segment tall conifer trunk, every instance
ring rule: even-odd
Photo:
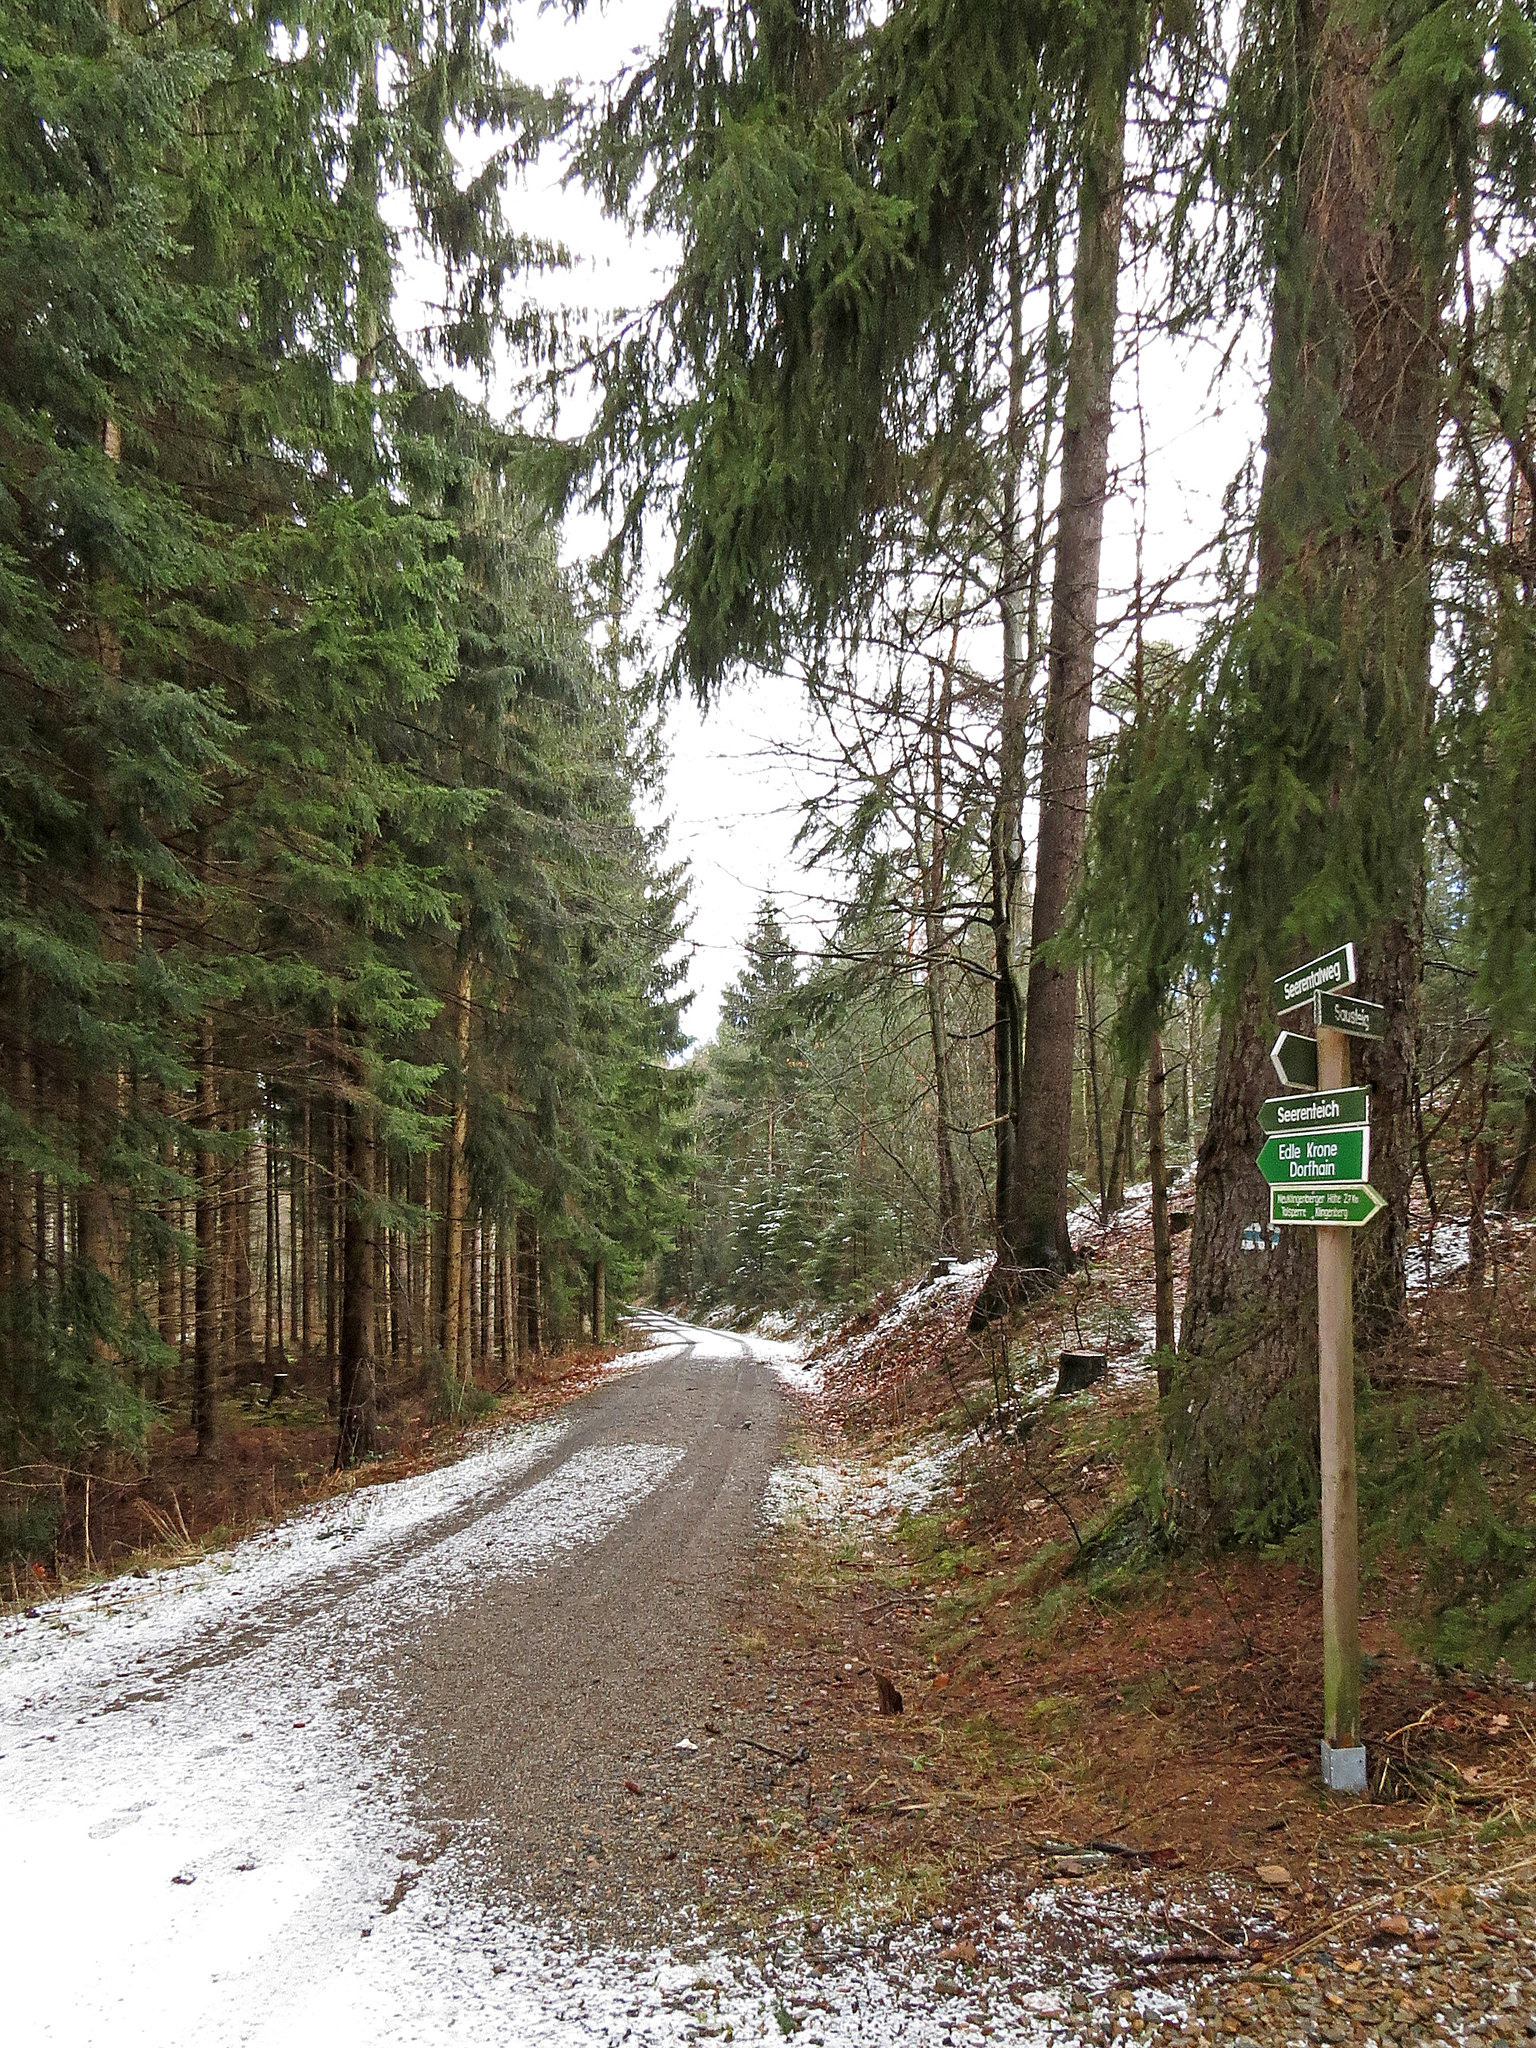
[[[1105,1221],[1124,1206],[1126,1175],[1133,1170],[1136,1102],[1140,1075],[1136,1068],[1124,1078],[1121,1104],[1107,1182],[1101,1204],[1101,1217]]]
[[[1020,495],[1026,447],[1024,396],[1026,361],[1023,328],[1024,287],[1017,205],[1011,207],[1008,274],[1010,357],[1006,444],[1002,491],[1002,550],[1001,573],[1002,672],[997,741],[997,783],[989,825],[988,851],[993,964],[994,1204],[997,1269],[979,1298],[973,1323],[985,1322],[1008,1297],[999,1272],[1007,1259],[1007,1228],[1013,1205],[1024,1007],[1014,954],[1014,930],[1023,864],[1023,810],[1028,734],[1028,697],[1038,576],[1038,545],[1031,569],[1026,573]],[[1036,541],[1043,525],[1043,502],[1037,506]],[[1045,461],[1039,463],[1039,488],[1043,490]]]
[[[180,1254],[173,1249],[171,1239],[178,1220],[179,1201],[168,1191],[181,1170],[176,1144],[168,1129],[177,1116],[179,1106],[175,1095],[168,1087],[162,1093],[161,1112],[168,1130],[159,1147],[163,1194],[160,1204],[161,1240],[157,1250],[156,1281],[156,1328],[161,1343],[167,1347],[180,1342],[179,1281]]]
[[[1029,680],[1018,608],[1005,609],[1003,715],[1000,737],[1000,791],[990,849],[994,925],[997,1261],[972,1315],[976,1328],[1069,1269],[1073,1258],[1066,1223],[1076,1012],[1076,967],[1049,960],[1044,949],[1060,933],[1079,869],[1086,826],[1089,718],[1092,702],[1103,513],[1106,495],[1124,180],[1124,110],[1130,62],[1117,71],[1085,153],[1080,184],[1063,443],[1040,780],[1040,814],[1027,992],[1021,1005],[1012,949],[1012,914],[1022,860],[1023,739]],[[1004,526],[1016,528],[1016,510],[1009,500]]]
[[[264,1199],[266,1254],[263,1267],[263,1292],[264,1325],[263,1332],[263,1368],[269,1377],[276,1367],[274,1298],[276,1290],[275,1232],[276,1210],[275,1168],[269,1127],[263,1149],[264,1169]]]
[[[1147,1100],[1149,1168],[1154,1261],[1155,1345],[1159,1354],[1158,1373],[1159,1394],[1166,1394],[1171,1388],[1171,1354],[1175,1340],[1172,1245],[1168,1206],[1165,1137],[1166,1078],[1162,1033],[1154,1032],[1150,1043]]]
[[[115,1321],[117,1270],[113,1195],[108,1185],[108,1157],[118,1109],[114,1074],[101,1050],[92,1050],[79,1084],[77,1142],[82,1181],[78,1199],[77,1262],[107,1284],[100,1301],[109,1322]],[[113,950],[115,901],[114,882],[106,857],[111,834],[111,809],[104,777],[90,778],[88,829],[100,835],[86,869],[84,892],[105,957]],[[106,718],[111,719],[122,685],[123,647],[119,631],[104,609],[97,617],[96,636]],[[102,421],[101,449],[115,472],[123,454],[120,421],[110,413]],[[106,15],[114,30],[121,26],[120,0],[106,0]],[[104,577],[103,588],[110,588],[111,577]]]
[[[1536,1206],[1536,1060],[1534,1060],[1528,1074],[1519,1135],[1502,1190],[1501,1199],[1506,1208],[1523,1213]]]
[[[938,1248],[953,1254],[966,1248],[967,1232],[960,1178],[955,1158],[953,1092],[947,1010],[947,938],[943,921],[948,871],[945,770],[953,687],[953,663],[958,641],[958,626],[951,644],[951,660],[942,668],[938,691],[930,698],[929,767],[930,825],[925,859],[920,863],[925,932],[925,981],[935,1089],[935,1137],[938,1191]]]
[[[1250,659],[1251,689],[1278,723],[1308,688],[1359,694],[1378,777],[1421,755],[1430,711],[1428,552],[1440,411],[1440,326],[1447,271],[1438,243],[1451,195],[1405,187],[1386,84],[1389,35],[1376,11],[1338,3],[1303,16],[1298,132],[1290,138],[1295,194],[1277,267],[1263,485],[1259,513],[1259,594],[1267,632]],[[1255,1461],[1289,1438],[1305,1460],[1316,1441],[1315,1249],[1306,1230],[1281,1230],[1267,1252],[1242,1249],[1244,1226],[1268,1219],[1267,1190],[1256,1166],[1259,1104],[1276,1090],[1268,1053],[1275,1026],[1268,981],[1258,968],[1221,1025],[1208,1130],[1201,1149],[1182,1342],[1187,1357],[1172,1423],[1172,1471],[1190,1530],[1225,1530]],[[1387,1006],[1386,1040],[1356,1051],[1355,1077],[1372,1087],[1372,1178],[1390,1204],[1356,1249],[1358,1333],[1367,1344],[1402,1314],[1420,929],[1422,811],[1410,791],[1398,805],[1403,840],[1369,879],[1386,908],[1375,929],[1308,932],[1295,957],[1350,937],[1358,943],[1361,993]],[[1321,803],[1365,810],[1380,797],[1348,758],[1324,764]],[[1261,834],[1233,858],[1255,868],[1276,856]],[[1441,226],[1414,229],[1408,208]],[[1298,864],[1297,891],[1312,877]]]
[[[1046,949],[1060,936],[1079,875],[1087,817],[1089,722],[1093,698],[1103,520],[1107,493],[1112,391],[1124,192],[1124,77],[1100,142],[1089,151],[1082,174],[1050,631],[1047,691],[1041,752],[1040,807],[1018,1121],[1017,1161],[1006,1228],[1009,1256],[1027,1289],[1071,1269],[1073,1255],[1067,1228],[1069,1155],[1076,1027],[1077,965],[1051,959]]]
[[[325,1201],[325,1348],[327,1408],[331,1416],[337,1414],[340,1346],[339,1313],[341,1282],[340,1242],[344,1224],[342,1197],[343,1162],[342,1153],[342,1113],[339,1101],[333,1101],[326,1118],[329,1138]]]
[[[502,1255],[502,1280],[506,1294],[506,1359],[503,1367],[515,1378],[522,1353],[522,1321],[520,1307],[520,1220],[514,1207],[506,1235],[506,1250]]]
[[[313,1115],[311,1102],[306,1098],[304,1109],[303,1145],[302,1252],[302,1316],[300,1345],[305,1373],[311,1368],[319,1318],[317,1246],[317,1176],[313,1152]]]
[[[467,1274],[465,1264],[466,1196],[465,1147],[467,1136],[467,1072],[471,1024],[472,969],[465,935],[462,942],[466,949],[458,965],[454,996],[454,1023],[457,1058],[452,1115],[446,1163],[444,1316],[443,1349],[447,1371],[456,1378],[467,1377],[469,1347]]]
[[[240,1141],[232,1146],[228,1172],[232,1184],[229,1198],[230,1265],[229,1284],[232,1310],[231,1363],[242,1376],[254,1365],[254,1277],[251,1256],[252,1213],[251,1184],[252,1151],[247,1142],[252,1132],[243,1106],[236,1108],[233,1098],[227,1113],[227,1125],[231,1138]]]
[[[420,1234],[413,1245],[409,1270],[411,1299],[411,1323],[417,1360],[424,1364],[431,1345],[430,1317],[432,1260],[432,1230],[429,1212],[431,1196],[431,1153],[424,1155],[421,1163],[419,1204],[425,1218]]]
[[[195,1212],[196,1265],[192,1389],[192,1419],[198,1456],[209,1455],[216,1440],[216,1406],[219,1335],[218,1297],[220,1272],[218,1159],[208,1143],[216,1123],[212,1022],[206,1015],[200,1027],[196,1114],[199,1134]]]
[[[375,1300],[375,1231],[372,1200],[373,1146],[371,1119],[365,1105],[348,1101],[343,1112],[348,1185],[344,1225],[336,1469],[351,1467],[377,1449],[376,1363],[374,1350]]]

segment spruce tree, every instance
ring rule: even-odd
[[[678,538],[667,589],[681,621],[674,674],[706,697],[737,663],[779,664],[791,647],[823,659],[830,632],[860,618],[918,518],[935,527],[974,471],[999,306],[1012,309],[998,588],[1003,634],[993,858],[998,1265],[978,1313],[983,1318],[1071,1266],[1066,1213],[1076,974],[1058,957],[1083,835],[1119,260],[1126,95],[1143,62],[1148,26],[1140,7],[969,10],[908,5],[868,18],[862,9],[678,11],[654,59],[617,98],[589,148],[589,169],[616,206],[634,202],[683,241],[678,276],[646,328],[613,351],[601,452],[636,483],[629,507],[651,495],[667,501]],[[1015,957],[1035,648],[1023,625],[1032,568],[1023,537],[1025,339],[1017,307],[1053,264],[1070,185],[1077,186],[1077,246],[1041,770],[1041,829],[1027,998]]]

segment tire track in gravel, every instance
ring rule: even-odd
[[[623,1801],[638,1739],[679,1772],[690,1753],[672,1747],[697,1714],[788,1415],[782,1384],[744,1341],[652,1322],[661,1345],[562,1411],[559,1422],[516,1430],[441,1473],[363,1490],[218,1559],[108,1587],[17,1621],[0,1636],[0,1909],[15,1959],[7,1995],[29,2041],[133,2043],[195,2034],[207,2044],[328,2039],[345,1988],[409,2037],[420,1983],[457,1983],[454,1916],[583,1909],[571,1876],[594,1803]],[[87,1953],[61,1946],[55,1902],[67,1890],[75,1920],[99,1931]]]

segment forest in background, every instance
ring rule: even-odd
[[[678,1073],[682,879],[638,816],[655,776],[654,732],[625,673],[613,589],[561,570],[544,450],[455,387],[533,318],[521,294],[528,267],[552,259],[501,208],[508,169],[560,116],[502,76],[489,12],[175,7],[26,0],[0,30],[0,972],[0,1536],[14,1559],[91,1549],[90,1482],[143,1470],[153,1442],[190,1424],[199,1458],[214,1459],[242,1394],[305,1389],[329,1406],[338,1467],[374,1454],[393,1402],[420,1387],[448,1414],[563,1336],[601,1333],[670,1224],[690,1081]],[[435,279],[425,331],[396,325],[399,279]],[[499,144],[467,191],[451,145],[477,127]]]
[[[667,535],[672,684],[712,703],[742,674],[783,675],[806,691],[815,731],[802,844],[836,909],[820,950],[792,964],[766,919],[705,1070],[696,1207],[676,1283],[748,1301],[851,1291],[930,1252],[972,1245],[995,1253],[972,1332],[1004,1327],[1074,1270],[1073,1206],[1114,1200],[1116,1104],[1151,1181],[1163,1453],[1176,1535],[1211,1540],[1316,1508],[1316,1268],[1310,1232],[1269,1228],[1259,1110],[1275,1089],[1273,975],[1349,939],[1383,1033],[1356,1046],[1354,1078],[1370,1090],[1371,1173],[1385,1209],[1354,1243],[1355,1334],[1367,1359],[1403,1337],[1415,1205],[1461,1213],[1479,1277],[1487,1209],[1536,1201],[1536,638],[1536,347],[1536,36],[1510,0],[1396,0],[1169,10],[1114,0],[977,9],[925,0],[884,7],[676,5],[665,32],[595,107],[580,161],[616,214],[676,244],[668,291],[613,336],[591,449],[598,497],[638,559],[651,532]],[[1258,399],[1199,526],[1163,443],[1226,393]],[[1196,1162],[1183,1313],[1171,1298],[1169,1166]]]
[[[381,1404],[425,1384],[448,1410],[639,1285],[741,1308],[853,1296],[940,1253],[995,1252],[976,1326],[1002,1326],[1074,1269],[1070,1211],[1151,1179],[1167,1465],[1187,1534],[1231,1534],[1266,1454],[1304,1474],[1315,1359],[1312,1245],[1291,1230],[1249,1254],[1277,969],[1349,936],[1387,1028],[1360,1056],[1384,1212],[1356,1247],[1359,1330],[1367,1353],[1403,1327],[1412,1204],[1482,1215],[1536,1202],[1536,454],[1536,40],[1517,0],[1398,0],[1162,12],[1135,1],[676,6],[657,45],[589,94],[537,94],[514,81],[516,11],[468,0],[379,11],[25,0],[1,49],[0,870],[4,875],[3,1410],[9,1542],[46,1555],[93,1479],[180,1420],[211,1455],[223,1400],[292,1368],[327,1397],[342,1468],[374,1450]],[[817,739],[801,849],[837,906],[819,951],[798,955],[765,904],[715,1042],[685,1063],[678,1022],[685,881],[638,819],[656,784],[658,709],[681,689],[712,705],[743,674],[804,695]],[[543,311],[528,279],[562,260],[509,205],[517,168],[550,151],[672,264],[656,300],[602,327]],[[1211,529],[1180,536],[1153,483],[1160,377],[1214,381],[1240,360],[1263,399]],[[500,421],[463,391],[515,357],[528,399],[591,389],[592,421],[557,441],[547,408]],[[624,619],[660,555],[668,639],[642,684]],[[1196,1160],[1183,1324],[1172,1325],[1169,1185]],[[573,505],[605,517],[611,545],[588,575],[561,572],[557,520]]]

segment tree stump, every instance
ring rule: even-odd
[[[1056,1395],[1069,1395],[1084,1391],[1107,1374],[1107,1354],[1103,1352],[1081,1351],[1067,1351],[1060,1354],[1058,1382],[1055,1391]]]

